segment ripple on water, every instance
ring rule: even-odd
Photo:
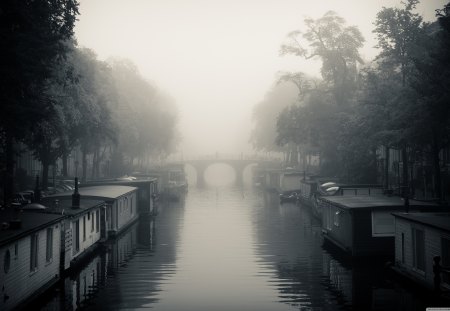
[[[98,310],[139,309],[170,310],[321,310],[400,310],[414,304],[423,306],[424,302],[419,295],[395,285],[385,277],[383,270],[364,265],[355,267],[323,248],[320,223],[312,217],[308,208],[291,204],[279,205],[277,196],[248,189],[218,188],[190,189],[184,201],[161,206],[160,213],[154,221],[144,220],[133,226],[104,252],[95,257],[86,267],[64,281],[64,290],[59,291],[59,298],[51,298],[45,308],[55,310],[80,308]]]

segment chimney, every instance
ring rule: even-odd
[[[34,202],[36,203],[40,203],[41,195],[39,184],[39,177],[37,174],[36,179],[36,183],[34,193]]]
[[[73,209],[77,209],[80,208],[80,195],[78,191],[78,179],[76,176],[75,181],[75,186],[74,193],[72,195],[72,207]]]

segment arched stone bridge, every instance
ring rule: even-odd
[[[237,156],[231,155],[223,155],[219,156],[217,155],[198,158],[192,159],[187,159],[181,162],[185,165],[189,164],[196,170],[197,176],[197,185],[201,186],[205,184],[205,172],[211,165],[216,164],[226,164],[233,168],[236,174],[236,179],[235,181],[237,185],[242,185],[244,181],[244,176],[243,178],[244,171],[249,165],[256,164],[263,164],[267,166],[274,167],[274,166],[279,167],[281,162],[281,160],[273,158],[253,156],[246,156],[242,155]]]

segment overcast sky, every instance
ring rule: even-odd
[[[137,65],[142,75],[175,98],[180,114],[179,128],[184,138],[179,150],[187,154],[235,153],[252,150],[248,143],[251,126],[251,113],[253,106],[263,99],[264,95],[272,86],[278,71],[301,71],[317,75],[320,64],[311,60],[306,61],[293,57],[279,56],[279,48],[290,31],[303,28],[304,17],[318,18],[331,9],[346,19],[348,25],[357,25],[367,41],[361,52],[365,60],[370,60],[378,53],[374,48],[373,22],[377,13],[381,8],[399,5],[401,1],[391,0],[127,0],[81,0],[79,19],[75,31],[79,45],[96,51],[100,59],[116,56],[130,59]],[[442,8],[447,1],[423,0],[417,9],[427,20],[434,19],[435,9]]]

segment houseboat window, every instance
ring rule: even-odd
[[[96,232],[99,232],[99,226],[100,216],[100,212],[98,209],[96,212]]]
[[[401,238],[401,256],[402,260],[401,258],[402,263],[405,263],[405,244],[404,246],[405,238],[404,234],[402,231]]]
[[[36,270],[37,270],[38,266],[38,233],[34,234],[32,234],[30,238],[31,238],[30,249],[30,271],[32,272]]]
[[[334,225],[338,227],[339,225],[339,219],[341,212],[340,210],[339,210],[335,212],[334,215]]]
[[[445,267],[449,267],[450,265],[450,239],[445,238],[441,238],[441,261],[442,259],[441,265]],[[443,276],[443,280],[446,284],[450,285],[450,277],[449,273],[443,273],[442,276]]]
[[[326,226],[328,230],[332,230],[331,224],[332,214],[332,209],[330,205],[329,205],[327,206],[326,207]]]
[[[83,241],[86,241],[86,216],[83,216]]]
[[[77,219],[74,223],[74,231],[75,243],[74,254],[78,252],[80,247],[80,234],[79,223],[79,219]]]
[[[373,237],[382,236],[394,236],[395,230],[395,221],[394,216],[392,216],[390,211],[372,211],[371,215],[372,217],[372,235]]]
[[[17,259],[18,255],[18,242],[16,242],[14,246],[14,251],[15,259]]]
[[[421,271],[425,271],[425,256],[424,252],[425,250],[424,235],[424,231],[416,228],[412,228],[413,258],[413,267]]]
[[[10,252],[8,248],[5,253],[4,260],[4,270],[5,274],[8,273],[8,272],[10,268]]]
[[[46,254],[46,261],[48,262],[52,260],[53,250],[53,228],[47,228]]]
[[[92,211],[91,224],[91,232],[94,232],[94,216],[95,216],[93,212]]]

